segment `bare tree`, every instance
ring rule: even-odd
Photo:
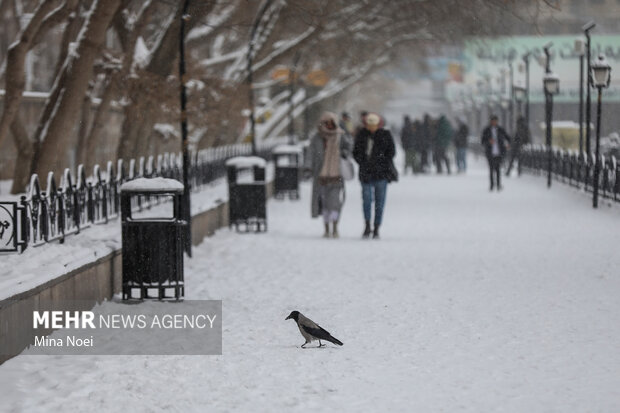
[[[227,0],[192,1],[188,16],[181,16],[180,2],[125,0],[51,0],[37,2],[32,17],[9,50],[5,73],[7,88],[0,124],[0,144],[10,132],[18,149],[19,160],[14,179],[13,192],[22,191],[31,172],[59,171],[66,163],[68,148],[76,149],[79,160],[91,167],[96,159],[96,149],[104,145],[106,125],[112,110],[121,110],[124,118],[116,152],[118,157],[129,158],[152,153],[159,145],[155,125],[163,123],[178,125],[177,97],[180,80],[176,74],[180,19],[188,17],[188,76],[183,81],[189,86],[191,139],[198,148],[236,141],[244,136],[242,109],[247,108],[246,59],[250,28],[263,1]],[[256,82],[274,85],[269,79],[275,66],[289,65],[296,54],[301,54],[300,73],[320,69],[329,74],[330,82],[319,92],[301,82],[294,115],[299,115],[305,108],[334,98],[379,68],[390,64],[401,54],[421,55],[444,43],[458,44],[464,36],[503,33],[506,20],[532,19],[530,12],[546,6],[544,0],[473,0],[467,3],[457,0],[273,0],[258,26],[254,50]],[[26,53],[45,38],[45,33],[59,24],[65,25],[54,82],[35,134],[29,137],[17,115],[25,83],[24,64]],[[273,120],[265,133],[282,131],[288,117]],[[114,32],[115,44],[104,45],[109,34]],[[272,105],[288,105],[282,94]]]

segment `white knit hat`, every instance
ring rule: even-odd
[[[380,121],[380,116],[374,113],[371,113],[366,116],[365,121],[367,125],[379,125]]]

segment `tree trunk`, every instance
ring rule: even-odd
[[[86,156],[85,152],[86,142],[90,124],[92,102],[90,96],[92,89],[87,93],[85,94],[82,105],[80,111],[80,119],[78,128],[78,132],[76,148],[76,160],[77,164],[84,164]]]
[[[20,34],[18,41],[13,44],[7,51],[7,55],[5,75],[5,82],[6,88],[2,114],[0,118],[0,146],[8,134],[14,119],[19,110],[21,100],[25,85],[25,70],[24,65],[27,54],[34,44],[33,40],[36,36],[45,18],[57,5],[58,1],[43,1],[39,6],[34,13],[30,21]]]
[[[97,148],[103,143],[102,141],[103,133],[105,129],[105,125],[109,117],[113,99],[116,95],[118,91],[116,85],[116,73],[113,73],[107,85],[96,112],[88,135],[83,143],[81,150],[82,156],[81,158],[86,166],[87,170],[91,170],[94,166],[96,162]]]
[[[106,31],[120,4],[121,0],[95,0],[88,16],[78,37],[80,39],[75,52],[68,55],[62,70],[57,79],[52,90],[59,91],[58,99],[48,101],[45,107],[53,107],[50,117],[41,119],[42,129],[36,140],[42,144],[35,154],[34,164],[35,170],[42,174],[52,171],[59,171],[63,167],[65,151],[63,149],[73,147],[73,128],[77,121],[80,113],[79,108],[92,75],[94,61],[105,38]]]
[[[152,129],[152,123],[146,120],[146,112],[143,101],[134,101],[133,104],[125,107],[124,115],[124,119],[122,127],[122,133],[117,152],[118,159],[123,159],[126,161],[139,155],[146,155],[143,153],[138,154],[138,142],[141,137],[141,132],[144,128],[144,124],[147,123],[151,124]]]
[[[17,156],[13,178],[11,193],[16,194],[24,192],[30,180],[30,172],[29,168],[24,168],[23,165],[28,165],[33,156],[34,150],[34,142],[29,137],[18,116],[16,116],[11,124],[11,131],[17,151]]]

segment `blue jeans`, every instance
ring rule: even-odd
[[[465,171],[467,168],[466,158],[467,154],[467,149],[465,148],[457,148],[456,150],[457,166],[458,171]]]
[[[362,191],[364,218],[369,223],[371,219],[371,208],[373,200],[373,194],[374,196],[374,207],[375,211],[374,222],[374,226],[377,227],[381,225],[386,196],[388,180],[378,180],[374,181],[371,181],[367,183],[362,182]]]

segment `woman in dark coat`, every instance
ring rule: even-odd
[[[379,230],[382,220],[388,182],[395,181],[397,177],[393,162],[395,151],[394,141],[390,132],[380,127],[381,119],[377,114],[372,113],[367,115],[365,125],[356,136],[352,155],[359,166],[359,176],[362,186],[363,207],[365,219],[365,226],[363,237],[368,238],[371,232],[370,224],[371,218],[371,208],[374,199],[374,223],[373,238],[379,238]]]

